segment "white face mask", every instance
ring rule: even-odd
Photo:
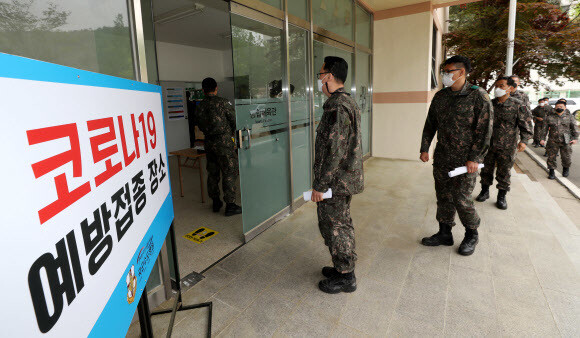
[[[444,86],[449,87],[453,85],[457,80],[453,80],[454,73],[444,73],[443,76],[442,81],[444,85]]]
[[[495,89],[494,93],[496,98],[502,97],[506,95],[507,93],[507,91],[503,89],[499,88],[495,88]]]
[[[324,93],[323,90],[323,85],[324,85],[322,81],[322,79],[323,79],[329,74],[324,74],[324,76],[320,79],[318,79],[318,89],[319,91]]]

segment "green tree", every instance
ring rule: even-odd
[[[539,83],[533,83],[530,78],[530,70],[537,70],[542,77],[557,82],[557,78],[565,78],[575,81],[580,80],[580,24],[578,19],[571,19],[569,14],[551,1],[518,0],[513,73],[518,75],[526,83],[531,83],[537,87]],[[507,32],[509,9],[509,0],[485,0],[469,4],[452,7],[450,11],[450,32],[444,35],[444,44],[451,54],[460,54],[469,57],[472,61],[474,70],[470,75],[470,81],[490,91],[495,77],[505,72],[505,66],[507,43]]]

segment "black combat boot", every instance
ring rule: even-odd
[[[234,203],[227,203],[225,211],[225,216],[231,216],[235,215],[243,213],[242,212],[242,208]]]
[[[459,247],[458,252],[459,254],[464,256],[468,256],[474,253],[475,248],[478,242],[478,233],[477,229],[466,229],[465,237],[464,238]]]
[[[339,272],[333,267],[325,266],[327,267],[323,267],[322,271],[322,275],[327,278],[330,278],[339,275]]]
[[[336,294],[342,292],[350,293],[355,291],[357,287],[356,283],[356,279],[355,275],[353,270],[353,272],[344,274],[336,272],[336,275],[320,281],[319,284],[319,289],[326,293],[332,294]]]
[[[480,193],[476,198],[476,201],[481,202],[483,202],[489,198],[489,185],[486,185],[482,184],[482,189]]]
[[[564,177],[568,177],[569,175],[569,167],[567,168],[563,168],[562,176]]]
[[[429,237],[423,238],[421,244],[427,246],[438,246],[440,245],[451,246],[454,244],[453,237],[451,231],[451,225],[443,223],[439,223],[439,232]]]
[[[223,202],[219,199],[213,199],[213,206],[212,208],[214,213],[215,213],[219,212],[222,206],[223,206]]]
[[[534,148],[537,148],[541,145],[539,143],[535,142],[533,144]]]
[[[552,180],[554,180],[556,178],[555,175],[555,170],[553,169],[549,169],[549,174],[548,178]]]
[[[505,190],[501,190],[501,188],[498,192],[496,204],[497,208],[504,210],[508,209],[507,208],[507,204],[506,197],[507,191]]]

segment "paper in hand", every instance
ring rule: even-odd
[[[307,191],[303,193],[304,200],[307,201],[311,201],[312,191]],[[325,193],[323,195],[323,199],[328,199],[332,198],[332,189],[330,189]]]
[[[467,173],[467,167],[465,166],[461,167],[459,167],[448,173],[449,177],[453,177]],[[480,169],[484,167],[484,164],[479,164],[478,167],[478,169]]]

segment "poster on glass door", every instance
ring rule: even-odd
[[[2,157],[0,201],[0,261],[2,300],[0,336],[9,337],[121,336],[126,333],[148,278],[174,216],[171,196],[160,87],[0,53],[0,109],[2,116],[0,143]]]

